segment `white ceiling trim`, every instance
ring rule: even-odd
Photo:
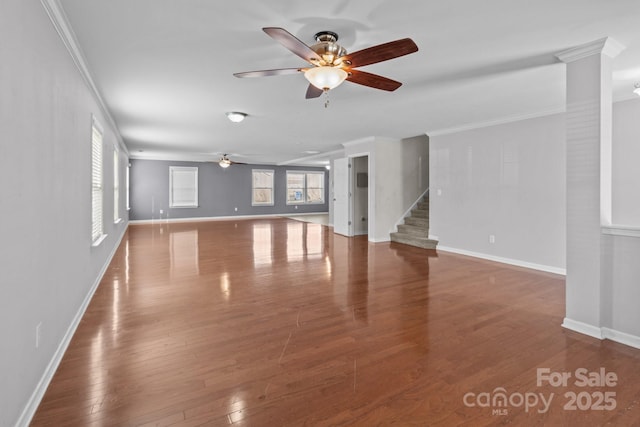
[[[124,152],[129,156],[130,154],[128,149],[124,143],[121,135],[115,121],[106,106],[106,104],[96,86],[89,70],[84,56],[73,31],[69,24],[64,11],[58,0],[41,0],[41,3],[73,60],[83,79],[94,96],[104,115],[114,131],[120,150]]]
[[[563,106],[547,110],[534,113],[525,114],[505,117],[499,119],[488,121],[471,123],[453,127],[433,130],[425,133],[430,137],[439,136],[467,131],[494,126],[506,124],[531,119],[558,114],[565,113],[567,107]]]
[[[166,152],[132,152],[129,159],[142,160],[183,161],[205,163],[207,162],[218,163],[220,157],[214,154],[179,152]]]
[[[344,150],[341,149],[320,153],[305,157],[294,159],[289,160],[282,162],[277,163],[278,166],[293,165],[298,164],[302,165],[307,162],[315,160],[321,160],[325,159],[329,160],[330,157],[334,155],[343,154]]]
[[[369,136],[365,137],[350,141],[343,143],[342,142],[343,147],[348,148],[364,143],[370,143],[375,142],[376,138],[375,136]]]
[[[619,53],[623,51],[626,47],[611,37],[606,37],[601,39],[565,50],[555,55],[560,61],[567,63],[572,62],[597,54],[603,54],[612,58],[616,57]]]

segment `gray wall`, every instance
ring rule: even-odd
[[[216,162],[195,162],[148,160],[131,160],[130,185],[131,220],[142,220],[176,218],[203,218],[225,216],[285,214],[320,212],[328,212],[329,186],[329,172],[324,168],[263,165],[233,165],[226,169],[221,168]],[[286,205],[286,170],[325,171],[325,204]],[[169,208],[169,166],[185,166],[198,167],[199,208]],[[275,206],[251,206],[252,169],[267,169],[275,171],[274,183]]]
[[[120,200],[122,223],[113,224],[113,148],[117,142],[115,134],[39,1],[33,0],[3,0],[0,4],[0,151],[0,201],[0,335],[2,342],[0,353],[0,426],[22,425],[29,421],[29,413],[38,405],[38,393],[44,390],[84,305],[98,281],[127,225],[124,190]],[[91,224],[91,114],[95,115],[104,128],[104,180],[105,184],[104,215],[106,238],[98,247],[92,247],[90,228]],[[124,189],[126,158],[122,158],[120,181]],[[36,349],[36,326],[41,323],[41,341]]]
[[[439,248],[503,258],[533,264],[557,271],[565,269],[566,209],[565,183],[566,171],[565,117],[563,113],[549,116],[430,137],[430,233],[439,238]],[[490,243],[489,235],[495,236],[495,243]]]

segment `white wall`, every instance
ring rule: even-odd
[[[375,213],[375,223],[373,229],[373,236],[370,231],[369,240],[377,242],[390,240],[390,233],[395,223],[407,209],[403,206],[402,175],[402,160],[401,141],[392,139],[376,138],[375,145],[375,170],[370,173],[375,176],[375,186],[371,187],[375,195],[375,202],[373,206]]]
[[[428,172],[429,140],[426,135],[402,140],[379,137],[370,137],[344,144],[346,157],[369,156],[369,240],[374,242],[389,241],[391,232],[395,230],[395,224],[407,210],[428,187]]]
[[[640,300],[640,262],[640,229],[637,228],[630,233],[636,235],[605,235],[603,246],[602,280],[603,284],[602,299],[602,322],[601,327],[610,329],[602,332],[603,336],[640,348],[640,310],[637,305]],[[626,231],[613,228],[614,234]]]
[[[612,185],[612,210],[613,226],[603,228],[606,235],[603,240],[602,293],[602,335],[633,346],[640,348],[640,310],[637,305],[640,300],[640,265],[638,261],[640,257],[640,197],[638,191],[640,187],[640,168],[638,164],[640,157],[640,97],[613,104]]]
[[[501,259],[561,273],[565,267],[565,157],[565,126],[563,113],[451,134],[430,136],[430,234],[439,239],[439,248],[474,254],[485,257]],[[489,235],[495,236],[495,243],[489,243]]]
[[[121,210],[124,221],[116,225],[113,221],[113,149],[116,137],[42,6],[38,0],[3,0],[0,8],[0,171],[2,208],[0,212],[0,336],[3,340],[0,355],[0,425],[8,426],[16,424],[25,409],[33,410],[46,382],[38,384],[49,374],[78,312],[100,276],[127,225],[126,209]],[[95,114],[104,128],[105,219],[107,238],[99,247],[92,248],[90,232],[91,211],[90,150],[91,114]],[[122,192],[119,206],[125,207],[125,170],[128,160],[123,157],[120,167]],[[40,348],[35,348],[35,330],[42,323]],[[27,412],[21,423],[29,421]]]
[[[638,190],[640,186],[640,98],[613,104],[613,152],[612,156],[613,168],[612,175],[613,189],[612,196],[613,224],[640,226],[640,195]]]
[[[403,198],[403,205],[406,209],[415,203],[417,198],[429,188],[429,137],[425,134],[409,138],[402,139],[402,164],[401,168],[403,180],[402,184]]]

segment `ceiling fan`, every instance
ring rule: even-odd
[[[223,155],[218,162],[219,166],[225,169],[232,165],[233,164],[245,164],[247,163],[237,162],[233,161],[229,159],[228,154],[223,154]]]
[[[306,99],[316,98],[341,84],[345,80],[358,84],[387,91],[393,91],[399,88],[402,83],[382,76],[361,71],[356,68],[392,59],[419,51],[417,45],[409,38],[401,39],[360,50],[350,54],[341,46],[337,44],[338,34],[330,31],[323,31],[315,34],[316,44],[308,46],[283,28],[275,27],[266,27],[262,30],[292,52],[312,65],[308,67],[276,69],[234,73],[234,76],[239,78],[294,74],[302,72],[310,83],[306,93]]]

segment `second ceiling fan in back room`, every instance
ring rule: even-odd
[[[233,164],[239,164],[243,165],[247,163],[240,162],[236,162],[229,159],[228,154],[224,153],[218,162],[219,166],[225,169],[232,165]]]
[[[316,44],[308,46],[283,28],[273,27],[267,27],[262,30],[292,52],[312,65],[307,67],[264,70],[234,73],[234,76],[241,78],[250,77],[260,77],[303,73],[309,84],[306,94],[307,99],[316,98],[341,84],[344,80],[381,90],[393,91],[399,88],[403,83],[382,76],[354,69],[356,68],[392,59],[419,51],[417,45],[409,38],[401,39],[360,50],[350,54],[341,46],[337,43],[338,35],[330,31],[323,31],[315,34]]]

